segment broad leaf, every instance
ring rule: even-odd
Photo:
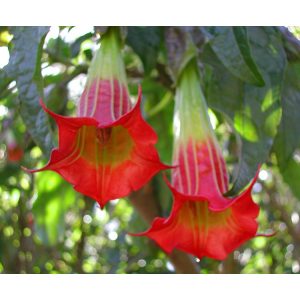
[[[263,86],[264,84],[264,80],[253,59],[248,39],[248,29],[245,27],[214,27],[213,33],[213,37],[210,42],[212,48],[220,60],[226,67],[231,73],[239,78],[243,81],[256,85]]]
[[[160,27],[128,27],[128,32],[126,41],[128,45],[132,47],[132,48],[141,59],[143,63],[145,72],[146,73],[150,72],[156,64],[159,50],[161,42],[161,31]]]
[[[299,123],[300,101],[300,64],[298,61],[297,63],[289,64],[286,71],[285,76],[282,95],[282,117],[277,136],[275,140],[274,147],[280,169],[284,171],[287,162],[291,157],[296,148],[300,147],[300,128]]]
[[[295,197],[297,197],[300,201],[300,187],[299,183],[300,173],[300,162],[295,160],[292,156],[290,159],[286,161],[284,167],[281,171],[282,176],[284,181],[287,183]]]
[[[47,44],[47,50],[50,55],[49,59],[50,63],[56,62],[60,60],[61,61],[65,61],[67,62],[71,57],[71,50],[70,45],[66,42],[59,36],[59,37],[50,39]]]
[[[300,187],[299,183],[300,173],[300,162],[291,157],[289,160],[287,160],[284,166],[284,169],[280,170],[284,181],[287,183],[295,197],[297,197],[300,201]]]
[[[52,145],[50,124],[48,118],[42,109],[39,103],[40,98],[43,98],[43,83],[41,75],[41,58],[44,39],[50,27],[13,27],[9,30],[14,36],[12,41],[14,46],[11,51],[9,63],[5,69],[9,76],[15,79],[17,85],[20,103],[20,113],[25,124],[33,139],[39,147],[41,147],[44,153],[48,155]]]
[[[299,157],[299,154],[294,153],[300,146],[300,131],[299,122],[300,100],[300,63],[296,62],[288,65],[285,75],[282,97],[282,117],[278,132],[274,144],[274,150],[276,154],[278,165],[284,180],[290,187],[295,196],[300,200],[300,187],[299,183],[300,173],[300,165],[299,161],[295,160],[295,157]]]
[[[264,87],[259,87],[243,82],[236,77],[230,74],[222,65],[208,45],[205,50],[203,60],[213,66],[212,75],[206,89],[207,97],[209,104],[214,108],[228,115],[232,121],[235,129],[241,138],[242,143],[239,160],[239,165],[236,171],[236,179],[230,192],[229,195],[238,193],[254,176],[259,164],[265,162],[267,158],[275,136],[281,113],[280,103],[281,95],[281,87],[286,60],[281,41],[277,33],[273,28],[252,27],[248,28],[249,42],[255,63],[257,64],[266,84]]]
[[[74,204],[75,200],[76,194],[71,185],[64,181],[60,176],[53,172],[43,172],[36,175],[36,183],[38,194],[32,209],[35,221],[35,229],[38,236],[45,245],[54,245],[60,241],[61,241],[64,235],[65,225],[65,215],[68,209]]]

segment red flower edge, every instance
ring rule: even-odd
[[[150,229],[145,232],[131,235],[140,236],[146,236],[152,239],[167,253],[171,253],[174,248],[187,252],[201,258],[205,256],[219,260],[225,259],[227,255],[237,248],[246,241],[256,236],[258,225],[256,218],[259,212],[259,208],[257,204],[253,202],[251,195],[252,188],[257,179],[258,172],[247,189],[240,195],[232,199],[226,199],[222,203],[223,207],[220,207],[219,200],[210,199],[200,196],[191,196],[180,193],[168,183],[174,197],[174,201],[171,213],[168,218],[155,218]],[[216,207],[214,201],[219,202]]]

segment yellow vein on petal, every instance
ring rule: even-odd
[[[113,78],[110,78],[109,83],[110,81],[110,92],[111,90],[110,97],[110,106],[111,110],[110,108],[111,120],[114,121],[115,121],[114,106],[114,89]]]
[[[196,203],[191,203],[195,211],[196,225],[193,231],[194,231],[194,233],[195,237],[194,237],[196,245],[201,245],[201,237],[200,233],[201,225],[201,212],[199,211],[199,207],[198,203],[194,202]]]
[[[119,118],[123,115],[121,114],[124,114],[123,109],[123,101],[122,103],[123,91],[122,86],[120,80],[118,80],[119,92],[119,114],[118,118]]]
[[[185,147],[183,151],[184,164],[186,175],[186,177],[188,189],[187,193],[190,194],[191,194],[191,182],[189,170],[187,154],[187,150]]]
[[[197,155],[196,143],[194,139],[192,141],[193,159],[194,157],[195,166],[194,171],[195,169],[195,193],[193,194],[197,195],[198,194],[199,182],[198,164]]]
[[[215,185],[219,193],[222,194],[222,192],[220,190],[219,184],[216,176],[216,172],[215,167],[213,155],[210,143],[208,139],[206,139],[205,142],[207,148],[209,153],[210,160],[211,166],[213,170],[212,171],[213,175],[213,179],[215,183]]]
[[[179,152],[177,148],[174,152],[174,156],[172,160],[173,161],[174,161],[176,166],[178,167],[172,171],[172,181],[173,185],[176,177],[178,181],[179,189],[180,192],[184,192],[183,188],[182,177],[181,175],[180,177],[180,166],[178,166],[176,165],[179,165]],[[175,146],[174,147],[175,149]]]
[[[101,97],[101,93],[98,92],[102,92],[101,91],[101,87],[100,76],[98,76],[96,80],[96,87],[94,95],[93,103],[93,107],[90,114],[90,117],[93,117],[95,113],[97,108],[98,102],[99,102],[102,100],[99,96],[100,99],[98,99],[98,94],[100,94]],[[99,90],[100,88],[100,91]]]
[[[215,148],[216,154],[217,163],[219,171],[220,177],[221,175],[222,194],[226,192],[227,187],[224,180],[224,174],[223,167],[224,161],[221,161],[221,156],[220,150],[217,145],[217,142],[214,138],[213,143]]]
[[[81,136],[82,134],[80,130],[79,135],[79,136],[76,142],[75,148],[73,150],[68,156],[58,162],[51,165],[51,169],[56,168],[64,167],[68,166],[74,162],[81,156],[81,152],[82,142]],[[73,156],[76,154],[76,155],[74,158]],[[79,153],[77,153],[78,151],[79,149]],[[68,160],[72,159],[71,160],[71,161]]]

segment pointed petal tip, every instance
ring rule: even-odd
[[[104,208],[107,203],[108,202],[103,203],[97,200],[97,204],[98,203],[100,209],[103,210]]]
[[[36,170],[28,169],[27,167],[20,165],[22,166],[20,166],[22,170],[28,173],[32,173],[36,172]]]
[[[46,105],[44,103],[42,98],[40,98],[39,101],[40,105],[44,108],[46,108]]]
[[[146,236],[146,233],[145,235],[146,232],[136,233],[130,232],[125,233],[131,236],[141,237],[142,236]]]
[[[175,168],[171,165],[166,164],[160,161],[159,160],[159,164],[162,171],[167,170]],[[166,176],[164,173],[164,178]]]
[[[48,109],[42,98],[40,98],[39,102],[44,111],[52,116],[56,115],[55,113]]]
[[[142,95],[142,87],[140,83],[138,86],[138,97],[139,99]]]
[[[42,99],[41,97],[39,101],[39,102],[44,111],[47,113],[55,119],[58,117],[62,117],[61,116],[53,112],[49,109],[48,109],[46,105]]]
[[[266,238],[272,237],[278,234],[278,231],[277,230],[273,230],[273,232],[269,233],[258,233],[253,237],[268,237]]]
[[[41,171],[47,170],[47,168],[45,167],[38,169],[28,169],[28,168],[24,166],[20,166],[22,170],[28,173],[32,173],[31,174]]]

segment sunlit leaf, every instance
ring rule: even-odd
[[[32,209],[34,215],[35,225],[35,229],[38,236],[43,243],[43,244],[52,246],[61,241],[64,235],[65,225],[65,215],[68,210],[75,202],[76,194],[71,185],[64,181],[60,176],[53,172],[46,172],[37,174],[36,178],[37,196]]]

